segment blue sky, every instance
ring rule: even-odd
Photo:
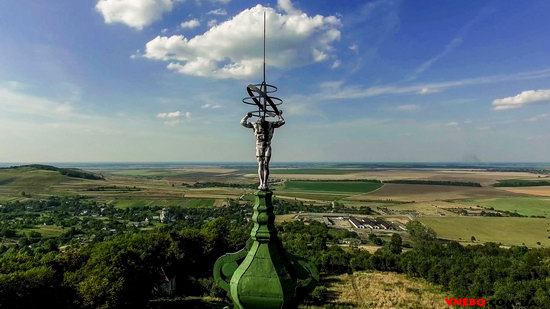
[[[0,7],[0,162],[122,161],[254,161],[254,143],[251,131],[239,126],[239,119],[249,110],[241,103],[247,83],[261,82],[261,15],[267,13],[267,81],[278,86],[287,124],[275,133],[273,161],[549,161],[550,145],[550,1],[324,1],[150,0],[53,1],[3,0]]]

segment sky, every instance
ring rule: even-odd
[[[550,0],[472,1],[436,0],[430,1],[375,0],[371,1],[298,0],[258,1],[218,0],[60,0],[56,1],[0,0],[0,162],[165,162],[254,161],[253,131],[239,126],[239,121],[251,108],[241,102],[248,84],[262,82],[262,17],[267,15],[267,82],[278,87],[286,124],[274,133],[272,161],[437,162],[549,162],[550,150]]]

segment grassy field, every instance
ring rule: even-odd
[[[314,169],[301,169],[298,168],[294,169],[271,169],[269,173],[276,174],[299,174],[322,175],[342,175],[355,173],[364,171],[363,170],[343,169],[322,168]]]
[[[367,193],[375,190],[383,186],[381,183],[370,182],[350,181],[340,181],[336,182],[322,181],[285,181],[283,188],[286,191],[304,191],[327,192],[355,193]]]
[[[533,187],[504,187],[498,188],[506,191],[515,193],[532,195],[539,196],[543,196],[550,197],[550,186],[537,186]]]
[[[421,217],[417,220],[434,229],[439,238],[455,240],[463,242],[470,242],[471,236],[475,237],[477,242],[492,242],[501,243],[505,245],[520,245],[524,244],[530,247],[537,247],[537,241],[546,247],[550,246],[550,219],[537,218],[501,217]]]
[[[439,288],[423,280],[409,278],[402,274],[398,274],[389,272],[357,272],[351,275],[346,274],[335,277],[331,277],[327,278],[329,295],[334,297],[329,302],[337,306],[339,305],[343,308],[378,308],[382,309],[405,308],[446,308],[444,292]]]
[[[51,225],[40,225],[32,229],[28,229],[22,230],[23,232],[30,231],[34,231],[39,232],[42,236],[47,238],[50,237],[55,237],[61,235],[63,232],[63,228],[59,226]]]
[[[80,181],[80,179],[75,179],[62,175],[58,172],[54,171],[38,170],[30,168],[23,168],[19,169],[10,169],[0,170],[0,198],[6,198],[10,195],[21,195],[21,192],[30,193],[35,193],[43,191],[54,185],[57,185],[63,182]]]
[[[469,205],[480,206],[486,208],[492,207],[496,210],[515,212],[525,216],[544,216],[550,218],[550,198],[524,197],[509,197],[503,198],[482,199],[462,201],[460,202]]]
[[[181,198],[179,199],[128,199],[114,200],[111,202],[115,207],[124,208],[147,206],[174,207],[188,207],[192,208],[207,207],[212,207],[217,199],[211,198]]]
[[[495,198],[498,197],[517,196],[516,194],[490,187],[468,187],[454,186],[432,185],[404,184],[391,184],[386,184],[379,190],[368,195],[368,199],[386,199],[400,201],[429,201],[440,200],[463,199]],[[366,197],[357,195],[354,199],[360,200]]]

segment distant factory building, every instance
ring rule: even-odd
[[[349,217],[349,221],[352,226],[356,228],[362,229],[366,228],[371,229],[384,229],[382,230],[394,229],[393,225],[383,220],[371,218],[362,218],[358,219],[354,217]]]

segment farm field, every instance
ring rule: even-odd
[[[353,193],[367,193],[375,190],[380,188],[384,184],[373,182],[365,182],[355,181],[357,182],[349,181],[341,181],[337,182],[321,181],[318,182],[314,181],[288,181],[284,183],[283,190],[290,191],[305,191],[328,192]]]
[[[297,168],[291,169],[273,169],[275,182],[272,186],[275,198],[306,203],[313,206],[324,205],[336,201],[346,207],[369,207],[384,216],[396,215],[418,220],[433,227],[441,237],[469,242],[472,235],[480,242],[493,241],[505,244],[526,244],[534,247],[539,240],[543,246],[550,246],[544,219],[524,218],[463,217],[454,209],[483,210],[477,206],[503,211],[516,211],[523,216],[544,216],[550,219],[550,199],[536,194],[545,194],[549,187],[519,187],[515,188],[493,187],[492,184],[504,179],[539,179],[538,175],[525,172],[500,172],[480,170],[408,169],[361,169]],[[76,195],[115,205],[118,209],[145,206],[197,208],[224,207],[229,199],[237,200],[243,205],[252,201],[250,195],[256,190],[248,187],[256,181],[256,175],[250,174],[250,168],[202,167],[195,168],[106,170],[97,172],[105,176],[105,180],[92,180],[69,177],[53,171],[28,168],[10,169],[0,169],[0,201],[46,198],[51,195],[70,196]],[[481,183],[483,187],[450,186],[446,185],[382,183],[358,181],[360,179],[376,179],[380,180],[409,179],[448,181],[467,181]],[[324,179],[319,182],[311,179]],[[330,179],[342,179],[337,182]]]
[[[481,199],[460,201],[460,203],[467,205],[478,206],[485,208],[493,208],[496,210],[500,210],[512,212],[516,212],[521,215],[526,216],[541,216],[550,217],[550,198],[528,197],[508,197],[504,198]]]
[[[461,199],[472,198],[517,196],[518,194],[496,189],[491,187],[476,187],[454,186],[432,185],[406,184],[385,184],[382,188],[365,196],[360,194],[351,198],[351,200],[374,199],[378,199],[402,201],[425,201],[442,200]]]
[[[311,168],[301,169],[297,168],[293,169],[287,169],[275,168],[270,171],[273,174],[279,174],[290,175],[294,174],[317,175],[341,175],[352,174],[364,171],[360,169],[347,169],[325,168]]]
[[[532,187],[500,187],[499,189],[514,193],[531,195],[542,196],[550,197],[550,186],[536,186]]]
[[[539,242],[546,247],[550,246],[550,219],[540,218],[503,217],[419,217],[419,221],[435,230],[438,237],[467,243],[471,243],[471,237],[474,236],[477,242],[492,242],[501,243],[505,245],[525,245],[531,247],[537,247]]]

